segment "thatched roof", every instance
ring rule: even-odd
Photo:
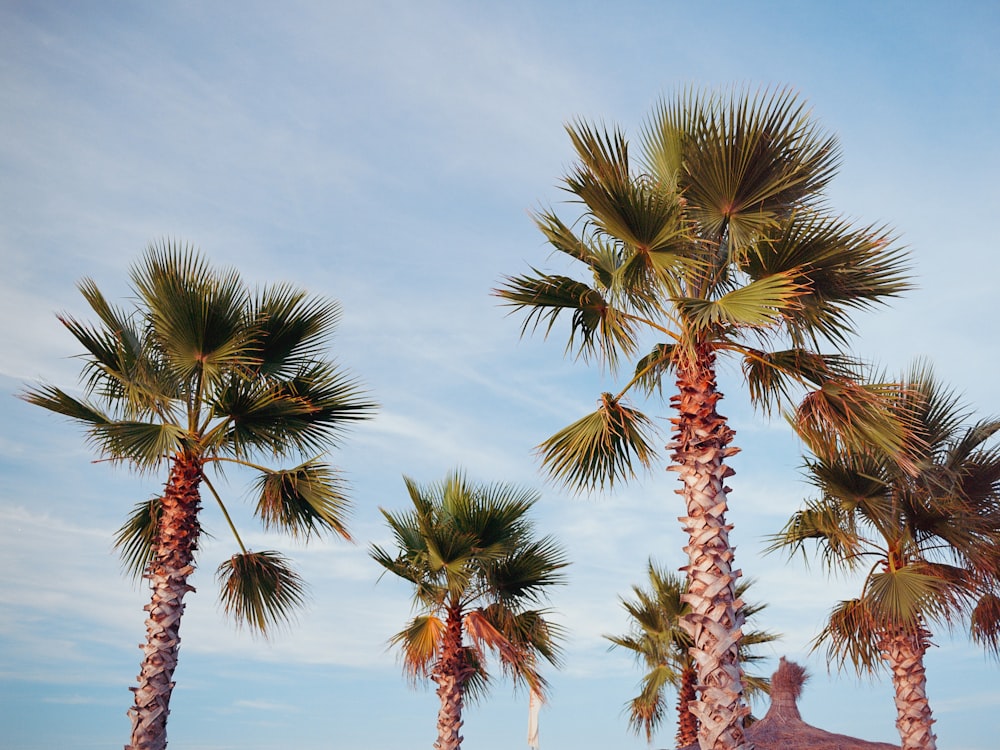
[[[759,750],[899,750],[899,745],[867,741],[826,731],[805,723],[802,719],[797,706],[797,701],[807,677],[806,669],[797,664],[786,661],[783,656],[771,681],[771,704],[766,716],[746,729],[747,739]],[[698,750],[696,744],[682,750]]]

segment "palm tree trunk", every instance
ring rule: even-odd
[[[150,580],[152,589],[151,602],[143,608],[149,613],[146,620],[147,642],[139,647],[145,652],[138,678],[138,687],[130,688],[134,693],[134,705],[128,712],[132,722],[131,742],[124,750],[163,750],[166,746],[166,725],[179,646],[179,626],[184,607],[183,596],[194,589],[186,581],[194,569],[192,564],[200,530],[197,516],[200,508],[199,484],[202,478],[201,464],[194,456],[178,455],[173,458],[171,470],[162,501],[162,509],[153,556],[144,577]]]
[[[897,710],[896,726],[900,734],[902,750],[936,750],[936,737],[932,730],[933,720],[926,691],[926,678],[923,656],[930,644],[930,633],[921,627],[916,633],[900,631],[885,634],[880,638],[879,645],[882,657],[890,666],[895,693],[895,702]]]
[[[438,685],[436,692],[440,700],[440,706],[437,723],[438,738],[434,745],[435,750],[459,750],[463,739],[461,734],[464,687],[473,670],[465,660],[462,645],[462,615],[460,606],[449,607],[441,648],[441,656],[435,668],[432,678]]]
[[[691,709],[691,705],[697,698],[696,688],[697,676],[693,663],[684,665],[681,675],[681,681],[678,693],[678,730],[675,738],[677,747],[681,748],[698,742],[698,721]]]
[[[702,750],[741,750],[747,747],[742,723],[749,710],[743,699],[742,672],[738,657],[738,641],[742,634],[743,617],[735,595],[735,583],[741,572],[732,568],[734,553],[728,535],[731,528],[725,521],[727,488],[723,481],[734,473],[723,461],[739,450],[729,446],[734,434],[723,417],[716,412],[716,404],[723,395],[716,388],[714,352],[707,346],[698,345],[694,357],[678,366],[677,379],[678,393],[670,399],[678,414],[672,421],[674,427],[671,470],[678,472],[684,488],[676,491],[686,499],[687,515],[679,518],[689,536],[689,543],[684,549],[688,556],[688,590],[683,598],[692,610],[680,623],[694,640],[691,655],[696,664],[699,697],[690,708],[699,722],[699,743]]]

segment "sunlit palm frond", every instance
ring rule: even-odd
[[[648,671],[641,680],[639,694],[626,703],[625,707],[628,712],[628,728],[636,735],[644,735],[650,744],[654,734],[664,721],[668,710],[666,699],[666,687],[679,683],[679,677],[668,666],[658,666]]]
[[[160,497],[156,496],[136,504],[126,520],[116,533],[113,545],[118,549],[125,572],[136,581],[141,578],[154,554],[158,527],[162,506]]]
[[[266,636],[273,627],[289,622],[293,618],[295,611],[303,605],[306,596],[305,585],[300,577],[290,566],[286,558],[278,552],[264,551],[238,554],[223,562],[217,570],[217,578],[221,585],[221,602],[225,613],[233,618],[237,625],[244,625]]]
[[[634,477],[636,473],[636,464],[647,469],[656,457],[649,436],[655,431],[652,422],[642,413],[623,404],[611,394],[605,393],[597,410],[560,431],[539,446],[543,465],[551,476],[577,491],[586,491],[613,486],[615,482]]]
[[[96,406],[84,400],[77,399],[71,396],[64,391],[54,386],[43,384],[33,388],[28,388],[20,394],[21,398],[27,402],[70,418],[91,428],[111,423],[112,418]]]
[[[581,122],[566,127],[580,160],[580,166],[566,178],[566,189],[579,198],[587,208],[589,219],[602,233],[623,243],[634,250],[644,252],[668,250],[685,234],[677,194],[670,190],[664,190],[651,181],[636,178],[630,171],[627,141],[621,132],[607,133]]]
[[[908,415],[898,407],[899,388],[890,384],[868,383],[839,379],[828,380],[804,397],[788,420],[813,452],[820,456],[833,456],[841,449],[865,451],[873,449],[894,458],[910,471],[916,471],[912,452],[920,445]]]
[[[322,530],[329,530],[348,540],[351,538],[346,525],[350,512],[350,501],[346,494],[346,483],[336,471],[328,465],[316,462],[308,462],[292,469],[263,472],[255,485],[259,497],[255,511],[267,529],[278,529],[288,532],[293,536],[307,538]]]
[[[797,305],[797,298],[804,293],[804,289],[791,274],[773,274],[735,288],[714,299],[694,298],[674,299],[674,305],[691,330],[695,332],[718,330],[767,328],[786,318]]]
[[[430,674],[439,653],[445,625],[436,615],[416,615],[405,628],[390,639],[390,645],[399,646],[405,672],[412,678],[425,677]]]

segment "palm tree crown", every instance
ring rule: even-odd
[[[597,410],[541,443],[542,462],[551,473],[579,490],[608,487],[654,460],[651,420],[624,399],[631,392],[659,394],[665,377],[674,377],[672,469],[678,472],[688,512],[682,520],[690,536],[689,591],[692,612],[685,620],[699,649],[714,655],[699,664],[700,696],[691,709],[700,715],[702,748],[744,747],[741,725],[745,713],[737,654],[741,621],[733,588],[737,577],[728,532],[724,480],[733,473],[723,460],[737,451],[727,419],[717,413],[716,358],[721,355],[737,357],[756,406],[790,405],[801,388],[813,389],[795,414],[798,428],[815,439],[869,441],[898,450],[902,432],[881,406],[886,389],[860,383],[857,365],[839,351],[853,331],[850,314],[883,303],[907,289],[904,255],[883,227],[850,225],[827,211],[823,192],[839,161],[835,140],[818,129],[794,94],[782,91],[755,94],[705,95],[691,91],[655,109],[642,132],[639,157],[633,162],[625,135],[577,123],[567,128],[579,159],[563,185],[583,214],[571,226],[550,210],[537,214],[536,223],[554,249],[583,268],[582,279],[538,270],[508,279],[496,294],[525,315],[524,331],[540,326],[548,333],[564,311],[571,319],[567,350],[585,359],[599,358],[615,373],[626,359],[635,361],[634,373],[619,392],[602,394]],[[655,345],[642,357],[643,333],[657,337]]]
[[[219,566],[224,608],[241,624],[263,631],[288,617],[304,596],[303,583],[280,553],[269,551],[252,552],[245,547],[205,468],[231,463],[257,472],[255,513],[264,525],[304,537],[327,530],[349,539],[345,521],[349,504],[345,485],[334,469],[322,460],[322,452],[338,440],[347,424],[368,417],[373,407],[350,377],[322,355],[326,340],[340,314],[337,305],[280,283],[251,292],[236,271],[216,271],[193,249],[169,243],[152,246],[130,274],[136,298],[132,309],[111,305],[92,280],[84,279],[78,287],[98,319],[93,325],[65,315],[60,320],[84,348],[81,398],[49,384],[27,389],[24,399],[81,423],[101,456],[148,473],[169,464],[168,480],[161,496],[137,504],[116,538],[127,569],[151,581],[146,655],[134,697],[132,748],[160,748],[166,745],[166,719],[179,638],[177,633],[200,532],[200,485],[206,485],[236,537],[240,552]],[[293,468],[271,469],[253,462],[257,454],[281,459],[306,454]]]
[[[498,657],[501,668],[517,682],[522,682],[541,695],[546,682],[538,670],[539,657],[557,665],[560,629],[546,619],[545,610],[533,608],[546,597],[547,588],[563,582],[562,570],[567,564],[563,553],[551,537],[535,538],[533,524],[527,515],[538,498],[537,493],[507,485],[475,486],[457,471],[438,484],[424,488],[405,478],[413,509],[399,514],[383,510],[398,549],[395,553],[373,544],[371,556],[388,571],[410,582],[414,588],[414,605],[420,613],[390,641],[401,648],[404,668],[412,677],[427,677],[437,683],[440,702],[437,750],[454,750],[460,747],[463,699],[482,695],[488,681],[486,659],[490,651]]]
[[[648,588],[632,586],[633,597],[620,600],[629,618],[629,634],[622,636],[605,636],[613,645],[629,650],[648,671],[642,679],[640,694],[627,703],[630,728],[637,733],[643,732],[649,742],[664,720],[666,708],[666,688],[671,687],[677,691],[678,730],[675,738],[677,748],[697,743],[697,721],[688,708],[688,703],[696,698],[695,684],[696,680],[695,661],[691,653],[692,641],[690,635],[680,624],[691,609],[683,600],[688,587],[686,579],[656,565],[651,558],[648,564]],[[764,658],[754,652],[754,646],[778,640],[778,635],[763,630],[752,630],[744,633],[740,641],[740,660],[744,665]],[[769,692],[769,680],[765,677],[743,675],[749,696]],[[767,606],[743,603],[741,611],[746,620]],[[736,595],[741,601],[753,581],[748,579],[736,585]]]
[[[892,670],[899,716],[897,722],[905,748],[933,748],[932,718],[924,689],[923,654],[930,644],[929,623],[951,628],[956,622],[972,623],[974,636],[996,651],[998,642],[995,602],[1000,578],[1000,447],[989,442],[1000,428],[1000,421],[990,419],[968,424],[970,412],[953,393],[942,386],[927,366],[915,365],[902,380],[897,408],[905,409],[915,427],[908,452],[918,460],[916,474],[878,450],[848,449],[808,460],[805,469],[821,496],[807,503],[773,539],[773,548],[805,553],[807,543],[814,542],[823,564],[831,570],[864,571],[861,595],[836,606],[813,647],[826,646],[829,659],[842,667],[849,662],[861,673],[873,671],[883,663]]]

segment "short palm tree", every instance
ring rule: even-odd
[[[812,541],[827,569],[866,572],[858,597],[836,605],[813,647],[826,646],[829,660],[842,667],[849,662],[861,673],[871,673],[883,662],[891,671],[903,750],[931,750],[936,746],[927,694],[923,656],[930,644],[929,624],[950,627],[959,622],[972,623],[974,636],[996,651],[998,644],[996,597],[1000,574],[1000,447],[990,441],[1000,428],[1000,420],[983,420],[968,425],[970,413],[953,393],[941,386],[927,366],[916,365],[902,381],[900,406],[915,417],[912,453],[919,470],[914,474],[877,449],[851,449],[806,462],[807,475],[821,495],[795,514],[773,541],[773,548],[802,553]]]
[[[539,656],[557,665],[559,628],[547,620],[545,610],[532,608],[546,597],[549,587],[563,582],[562,570],[567,564],[563,553],[551,537],[536,539],[528,514],[538,497],[536,493],[505,484],[475,486],[457,471],[438,484],[424,488],[405,478],[413,509],[402,513],[383,512],[399,549],[393,553],[373,545],[371,556],[388,571],[414,584],[414,607],[420,612],[390,641],[401,649],[404,668],[411,677],[426,677],[436,683],[440,704],[436,750],[458,750],[461,745],[462,713],[465,697],[477,698],[487,686],[486,658],[491,651],[498,659],[502,669],[518,683],[526,684],[535,694],[542,695],[546,684],[538,669]]]
[[[224,607],[239,622],[266,633],[269,626],[287,618],[304,595],[303,583],[280,553],[246,549],[206,469],[231,463],[257,471],[255,512],[264,525],[304,537],[326,530],[349,539],[345,523],[348,500],[341,478],[321,457],[348,423],[367,417],[374,406],[363,398],[355,382],[323,356],[324,343],[340,313],[337,305],[281,284],[250,292],[235,271],[215,271],[192,249],[167,243],[152,246],[130,274],[136,298],[132,309],[111,305],[90,279],[78,286],[99,320],[93,325],[62,315],[60,320],[84,347],[83,394],[80,398],[50,384],[30,388],[24,399],[79,422],[102,457],[147,473],[169,466],[163,495],[137,505],[116,538],[127,568],[150,581],[146,645],[130,714],[133,726],[129,750],[159,750],[166,746],[166,725],[179,645],[179,628],[201,530],[201,487],[207,487],[236,537],[240,552],[218,567]],[[277,458],[308,455],[297,467],[276,470],[254,463],[257,453]]]
[[[655,109],[642,134],[639,159],[633,161],[626,137],[578,122],[567,128],[579,160],[563,184],[583,213],[571,227],[550,210],[537,214],[536,223],[555,251],[579,265],[583,278],[538,271],[507,279],[497,293],[507,304],[526,313],[523,331],[540,326],[549,333],[563,311],[572,318],[567,350],[586,359],[598,358],[615,373],[625,359],[637,358],[633,375],[617,394],[603,393],[596,410],[542,443],[543,464],[552,474],[581,491],[602,488],[633,475],[637,463],[647,467],[654,458],[651,420],[625,400],[629,392],[660,395],[665,378],[673,377],[672,470],[677,472],[687,510],[681,521],[690,537],[687,600],[692,610],[683,622],[703,656],[698,663],[699,698],[691,707],[700,721],[700,744],[706,750],[745,748],[742,725],[746,713],[738,656],[741,619],[734,592],[737,577],[726,518],[729,469],[724,460],[735,452],[733,428],[718,412],[717,357],[734,357],[741,365],[754,404],[766,408],[798,401],[800,388],[813,389],[794,415],[801,430],[817,437],[866,438],[898,449],[902,432],[886,420],[877,389],[860,384],[854,363],[838,352],[852,332],[850,313],[883,303],[907,289],[905,256],[882,227],[853,227],[826,211],[823,192],[839,161],[836,141],[818,128],[792,93],[780,92],[720,95],[687,92]],[[638,357],[643,333],[659,339],[648,355]]]
[[[651,559],[648,564],[648,588],[633,586],[634,598],[620,600],[629,617],[630,632],[624,636],[606,636],[612,644],[629,650],[648,670],[641,683],[641,693],[628,703],[629,726],[636,733],[644,732],[649,743],[665,717],[667,687],[677,691],[678,728],[675,739],[677,747],[684,747],[698,742],[698,721],[687,705],[697,697],[695,661],[691,653],[691,637],[680,624],[690,609],[683,599],[687,589],[687,580],[658,566]],[[765,631],[754,630],[745,632],[740,640],[740,662],[744,665],[764,658],[754,652],[754,647],[778,639],[778,635]],[[750,697],[769,692],[769,678],[744,674],[744,685]],[[767,606],[744,603],[740,611],[747,620]],[[748,579],[737,584],[736,595],[741,601],[753,581]]]

